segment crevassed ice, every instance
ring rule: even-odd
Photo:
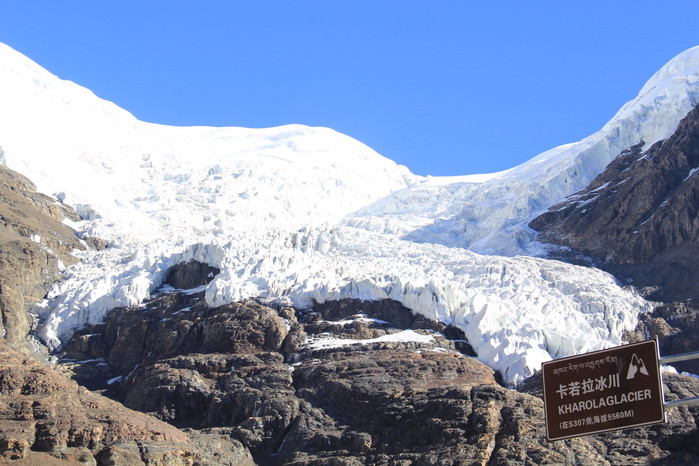
[[[578,142],[553,148],[514,168],[493,174],[456,177],[429,177],[358,211],[344,220],[349,225],[398,235],[411,241],[436,243],[465,248],[485,254],[518,255],[544,255],[545,251],[536,243],[536,234],[526,226],[531,220],[568,196],[586,187],[621,152],[641,142],[645,143],[644,148],[671,135],[680,121],[699,101],[699,46],[680,54],[665,65],[645,84],[636,98],[624,105],[614,117],[598,132]]]
[[[84,324],[99,322],[112,307],[141,303],[161,283],[168,267],[193,258],[221,268],[221,273],[206,289],[207,303],[216,305],[252,297],[306,308],[314,302],[341,298],[394,299],[415,311],[462,328],[482,361],[500,371],[507,383],[516,383],[537,369],[543,360],[618,344],[623,331],[634,327],[638,312],[650,309],[648,304],[600,271],[515,254],[540,254],[535,235],[525,225],[533,216],[584,186],[619,152],[643,139],[647,144],[670,134],[696,101],[697,49],[691,49],[670,62],[601,131],[578,143],[552,149],[513,169],[490,175],[445,178],[419,177],[354,140],[329,129],[295,125],[265,129],[191,127],[177,128],[140,122],[125,111],[70,82],[62,81],[7,47],[0,45],[0,140],[6,164],[31,178],[41,190],[77,207],[86,220],[73,225],[81,234],[105,238],[111,246],[106,250],[78,253],[83,260],[66,270],[66,277],[35,310],[42,322],[37,332],[53,348]]]

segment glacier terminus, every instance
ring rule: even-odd
[[[535,372],[543,361],[620,344],[623,332],[635,328],[638,314],[652,309],[651,304],[606,272],[552,260],[527,224],[539,214],[583,188],[623,151],[642,142],[646,147],[669,136],[699,100],[699,48],[690,49],[671,60],[602,129],[584,140],[549,150],[512,169],[493,174],[440,177],[419,177],[358,141],[330,129],[293,125],[263,129],[166,126],[139,121],[126,111],[74,83],[60,79],[12,49],[0,43],[0,162],[32,179],[40,191],[75,208],[83,220],[69,223],[82,237],[100,237],[108,243],[108,249],[76,252],[82,261],[65,269],[65,277],[33,311],[39,321],[37,333],[50,348],[58,348],[77,328],[100,322],[113,307],[140,304],[161,285],[170,266],[193,259],[212,265],[221,271],[206,288],[206,301],[211,307],[254,297],[270,304],[309,308],[313,303],[348,298],[368,300],[394,299],[415,312],[461,328],[481,361],[500,372],[505,383],[513,386]]]

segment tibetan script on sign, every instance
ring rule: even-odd
[[[547,437],[550,441],[625,428],[660,423],[664,421],[664,400],[659,369],[657,341],[650,341],[622,346],[542,363]]]

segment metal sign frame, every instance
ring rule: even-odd
[[[665,404],[660,370],[658,344],[655,339],[641,342],[546,362],[542,364],[546,433],[548,441],[559,440],[627,428],[656,424],[665,422]]]

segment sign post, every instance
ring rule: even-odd
[[[665,420],[662,381],[659,368],[659,354],[656,340],[641,342],[542,363],[547,440],[556,440],[626,428],[661,423]]]

